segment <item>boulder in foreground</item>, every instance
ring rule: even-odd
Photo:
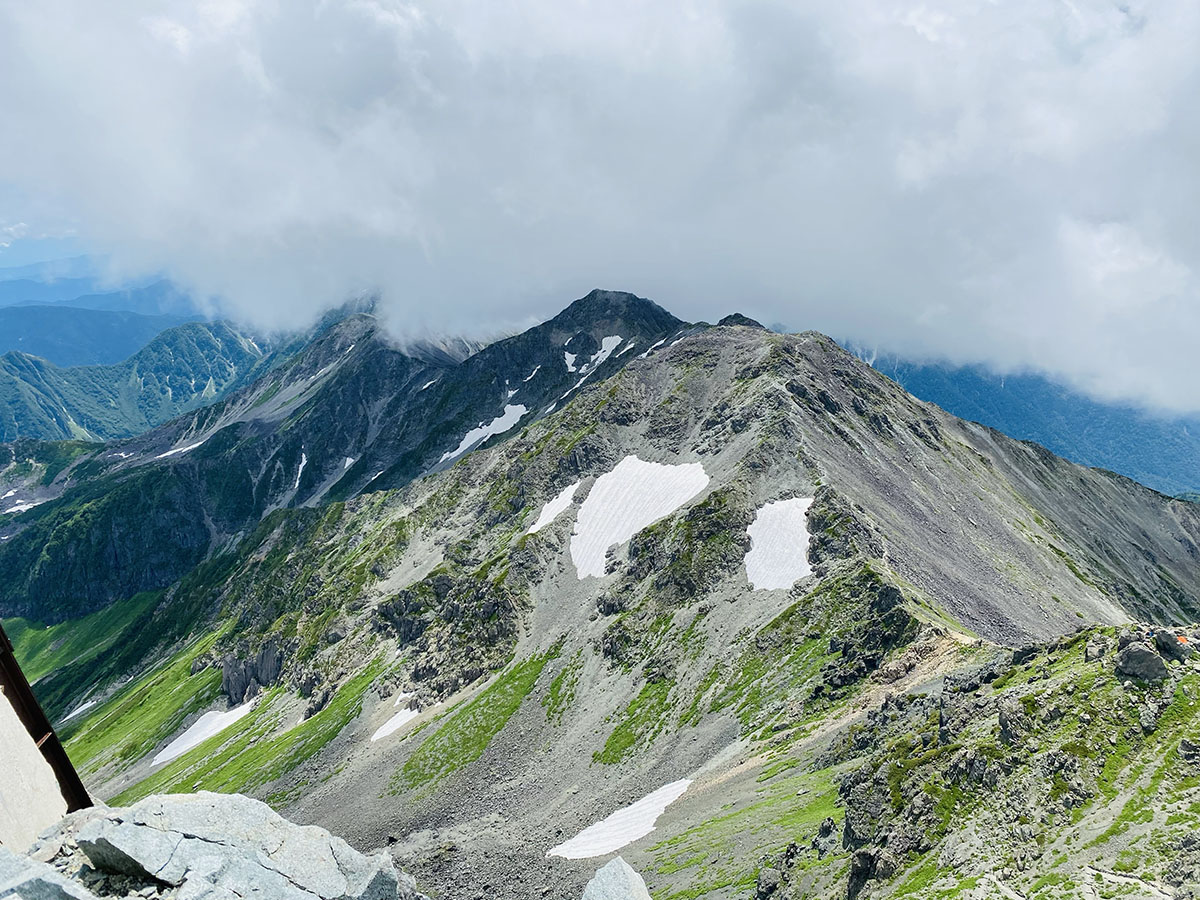
[[[10,855],[0,860],[0,898],[11,883],[23,897],[33,879],[39,883],[38,897],[84,900],[95,896],[153,898],[180,900],[234,900],[239,897],[256,896],[295,900],[425,900],[409,875],[397,871],[386,852],[365,856],[322,828],[292,824],[261,802],[246,797],[205,792],[193,795],[152,796],[127,809],[93,809],[71,814],[45,833],[24,858]]]

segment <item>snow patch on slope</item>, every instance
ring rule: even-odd
[[[654,344],[645,351],[637,356],[640,359],[646,359],[651,352],[664,344],[667,339],[662,339]]]
[[[603,337],[601,344],[601,349],[594,354],[585,368],[586,371],[593,371],[605,362],[623,339],[620,335],[616,335]]]
[[[523,404],[505,406],[503,414],[487,423],[482,423],[477,427],[468,432],[462,439],[459,445],[455,450],[444,453],[438,463],[460,456],[477,443],[492,436],[504,433],[517,424],[528,411]]]
[[[570,551],[580,580],[589,576],[604,577],[607,551],[613,545],[623,543],[643,528],[668,515],[704,490],[710,480],[701,463],[670,465],[643,461],[634,455],[628,455],[610,472],[599,477],[581,507],[571,540]]]
[[[63,719],[64,722],[75,718],[87,710],[97,705],[98,701],[94,700],[89,700],[78,706]]]
[[[182,755],[237,722],[251,712],[257,702],[258,697],[230,710],[206,712],[182,734],[169,744],[153,758],[151,765],[156,766],[170,761]]]
[[[577,372],[575,361],[578,355],[564,351],[564,359],[568,372]]]
[[[420,711],[412,708],[402,710],[394,715],[383,725],[375,731],[371,738],[372,742],[378,741],[389,736],[397,731],[410,721],[418,716]]]
[[[786,589],[812,571],[807,559],[807,550],[809,543],[806,515],[813,498],[794,498],[766,504],[757,513],[747,532],[751,540],[751,547],[745,559],[748,578],[754,590]]]
[[[527,530],[526,534],[533,534],[550,524],[559,515],[569,507],[581,483],[577,481],[563,490],[560,494],[545,503],[535,523]]]
[[[583,859],[607,855],[653,832],[657,820],[671,803],[684,794],[692,782],[687,778],[669,784],[630,805],[618,810],[603,820],[585,829],[573,838],[551,849],[546,856],[557,856],[569,859]]]
[[[162,459],[181,454],[187,453],[201,446],[208,439],[206,438],[190,445],[170,450],[158,455],[153,459]]]

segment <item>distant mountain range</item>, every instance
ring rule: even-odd
[[[1170,496],[1200,489],[1200,417],[1157,417],[1135,408],[1098,402],[1038,374],[997,375],[981,367],[915,363],[892,356],[873,358],[873,366],[919,398],[931,402],[960,417],[985,424],[1015,438],[1035,442],[1074,462],[1123,474]]]
[[[13,351],[0,356],[0,442],[22,439],[99,441],[136,435],[188,411],[210,404],[263,372],[272,350],[227,323],[191,322],[162,331],[137,352],[121,362],[109,365],[60,367],[39,356]]]
[[[162,332],[186,321],[186,317],[175,315],[147,315],[125,311],[88,309],[62,305],[0,307],[0,354],[15,351],[42,358],[58,366],[102,365],[122,362],[140,350]]]

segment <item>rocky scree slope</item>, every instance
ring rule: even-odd
[[[806,882],[815,895],[894,886],[929,864],[933,846],[840,839],[855,788],[840,789],[888,738],[853,744],[887,696],[940,697],[957,678],[1006,659],[999,646],[1056,638],[1088,623],[1195,619],[1197,511],[1115,475],[1087,470],[921,403],[819,335],[778,336],[744,325],[705,330],[634,361],[509,438],[396,490],[268,515],[229,552],[214,556],[129,619],[204,623],[129,683],[92,681],[69,664],[38,685],[65,711],[93,696],[97,704],[64,726],[72,755],[102,793],[128,801],[163,790],[251,791],[302,819],[328,825],[361,847],[389,843],[395,857],[445,896],[577,896],[597,862],[546,854],[626,804],[676,783],[685,787],[654,827],[619,848],[660,896],[739,896]],[[757,591],[748,579],[749,529],[768,505],[805,501],[804,532],[789,535],[811,571],[784,588]],[[206,707],[240,704],[238,721],[168,761],[153,761]],[[952,751],[907,743],[881,775],[893,807],[911,769]],[[805,882],[778,855],[810,832],[831,848],[804,863],[815,873]],[[649,503],[669,484],[677,499],[644,522],[617,502],[596,512],[592,495]],[[598,577],[579,577],[596,534],[612,536]],[[863,849],[889,850],[897,867],[858,861]],[[906,891],[931,897],[944,888],[918,878]],[[617,473],[643,472],[620,493]],[[1016,674],[1000,686],[1024,697]],[[969,810],[952,797],[950,821]],[[126,655],[122,679],[141,670]]]

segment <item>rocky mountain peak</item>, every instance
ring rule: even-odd
[[[681,328],[688,324],[674,316],[652,301],[627,292],[595,289],[573,303],[545,324],[560,330],[587,330],[623,322],[646,331],[664,331],[673,327]]]

